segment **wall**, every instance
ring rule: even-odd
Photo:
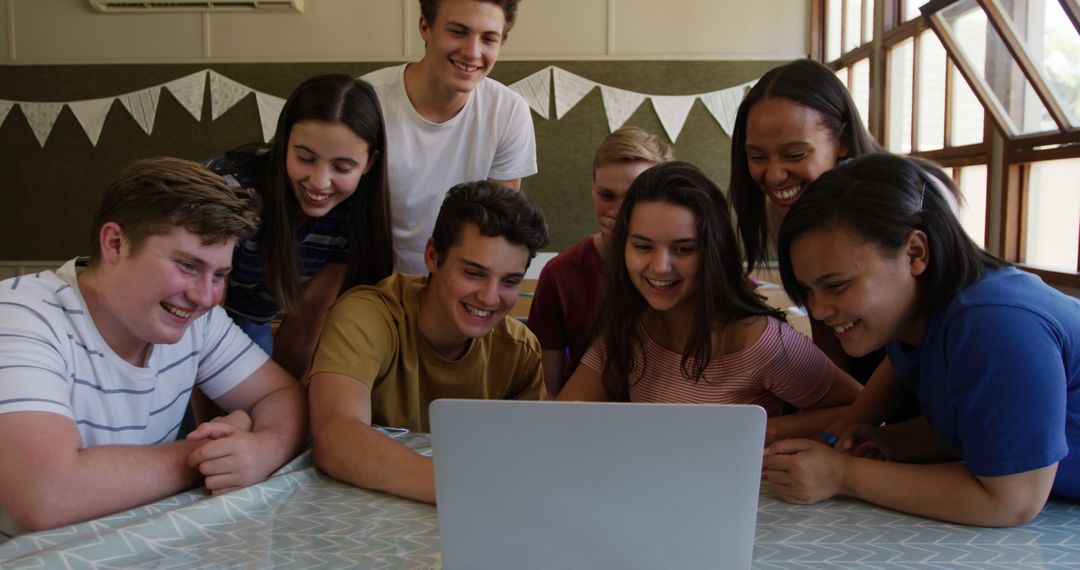
[[[230,13],[100,14],[82,0],[0,0],[0,63],[35,64],[233,62],[393,61],[418,59],[423,49],[417,30],[419,11],[417,0],[306,0],[304,13]],[[519,7],[518,21],[503,51],[503,60],[596,59],[723,59],[788,60],[806,54],[808,27],[808,0],[663,0],[524,0]]]
[[[341,72],[353,75],[420,56],[422,48],[416,26],[419,11],[415,0],[307,0],[305,13],[267,14],[182,13],[139,15],[99,14],[81,0],[0,0],[0,83],[0,101],[68,101],[104,97],[141,89],[209,68],[260,91],[284,98],[302,79],[318,73]],[[493,77],[508,84],[552,64],[600,83],[649,94],[672,95],[703,93],[751,81],[778,63],[801,55],[806,42],[807,2],[763,0],[754,4],[697,0],[525,0]],[[90,217],[107,184],[129,160],[164,154],[202,161],[235,146],[261,139],[256,102],[251,95],[217,120],[210,120],[208,96],[201,121],[193,119],[171,96],[162,92],[152,135],[146,135],[118,103],[111,107],[98,143],[92,146],[70,109],[63,109],[44,148],[40,147],[18,107],[0,124],[0,169],[7,173],[0,195],[0,260],[54,260],[87,253]],[[595,229],[589,194],[592,150],[609,131],[600,94],[596,89],[561,119],[534,117],[540,173],[525,181],[524,190],[546,210],[552,229],[551,251],[563,250]],[[730,140],[700,102],[695,103],[675,147],[676,156],[700,165],[722,186],[726,186]],[[626,123],[664,133],[648,101]]]

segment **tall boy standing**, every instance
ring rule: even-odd
[[[386,128],[396,272],[420,273],[424,271],[423,251],[446,189],[458,183],[485,179],[519,190],[521,178],[537,173],[535,143],[530,108],[520,96],[489,77],[502,45],[515,20],[518,0],[420,0],[421,16],[418,26],[426,48],[421,61],[378,70],[362,77],[373,85],[381,101]]]

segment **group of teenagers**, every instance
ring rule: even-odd
[[[967,235],[956,217],[958,193],[949,176],[929,162],[888,154],[869,135],[843,84],[823,65],[804,59],[776,67],[758,80],[739,107],[732,136],[728,197],[699,167],[675,160],[669,146],[641,128],[625,127],[605,138],[594,155],[592,193],[599,230],[545,265],[525,324],[509,317],[534,254],[549,244],[545,215],[520,191],[521,179],[537,172],[529,107],[515,93],[487,77],[515,18],[516,0],[420,0],[423,59],[363,76],[325,75],[305,80],[285,102],[271,144],[238,148],[203,164],[172,158],[138,159],[109,186],[93,224],[90,260],[0,282],[0,531],[6,536],[65,525],[125,510],[201,485],[215,495],[262,481],[310,443],[317,466],[339,480],[421,501],[437,502],[432,463],[378,427],[428,431],[427,405],[439,398],[758,404],[769,414],[762,472],[775,496],[799,504],[845,494],[903,512],[966,524],[1011,527],[1036,517],[1050,495],[1080,500],[1080,303],[981,249]],[[795,330],[758,294],[751,274],[775,256],[786,293],[811,314],[812,339]],[[208,411],[186,436],[180,426],[196,394]]]

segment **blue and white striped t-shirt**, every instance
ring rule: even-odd
[[[210,398],[220,397],[245,379],[268,359],[218,306],[191,324],[178,344],[151,346],[145,367],[137,367],[117,356],[102,338],[89,315],[77,284],[74,259],[57,270],[0,281],[0,413],[23,411],[51,412],[73,419],[82,438],[83,447],[117,444],[149,445],[175,440],[194,383]]]

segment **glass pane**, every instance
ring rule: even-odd
[[[913,104],[913,40],[909,39],[897,44],[889,53],[887,90],[888,88],[887,131],[886,149],[896,153],[906,154],[911,151],[912,108]]]
[[[831,61],[838,58],[841,54],[841,39],[842,7],[841,0],[827,0],[825,10],[825,17],[826,21],[825,30],[825,61]]]
[[[960,146],[979,143],[983,141],[984,122],[985,110],[957,68],[953,65],[952,70],[951,133],[951,140],[947,143],[951,146]]]
[[[861,117],[865,123],[869,117],[869,101],[870,97],[869,78],[870,67],[868,59],[862,59],[854,64],[851,68],[851,83],[850,92]]]
[[[961,201],[959,211],[959,218],[964,228],[973,241],[984,248],[985,246],[986,207],[988,189],[987,184],[987,165],[975,165],[956,169],[956,173],[961,193]]]
[[[1021,134],[1027,134],[1057,129],[1045,109],[995,30],[988,24],[986,15],[974,0],[962,0],[944,9],[941,13],[964,53],[971,62],[977,74],[985,80],[1011,121],[1013,127]]]
[[[1080,241],[1080,190],[1074,182],[1080,178],[1080,158],[1030,163],[1025,262],[1029,265],[1072,272],[1077,271],[1078,245]]]
[[[874,0],[866,0],[866,9],[863,13],[863,29],[866,34],[866,40],[862,43],[868,43],[874,40]]]
[[[863,16],[863,22],[865,37],[863,44],[868,43],[872,41],[874,36],[874,20],[875,0],[866,0],[865,10]]]
[[[848,68],[839,68],[835,73],[836,75],[845,86],[847,86],[849,81],[849,75]]]
[[[861,33],[862,9],[862,0],[844,0],[845,9],[844,16],[844,39],[843,52],[846,53],[859,46],[862,42]]]
[[[1002,2],[1006,15],[1012,19],[1013,26],[1027,50],[1029,56],[1050,88],[1058,102],[1066,111],[1073,126],[1080,125],[1080,38],[1057,0],[1025,0],[1021,2],[1012,0]]]
[[[903,0],[903,21],[906,21],[921,17],[921,14],[919,8],[926,0]]]
[[[932,30],[926,30],[919,35],[919,53],[917,149],[922,150],[940,149],[944,146],[946,59],[945,50]]]

